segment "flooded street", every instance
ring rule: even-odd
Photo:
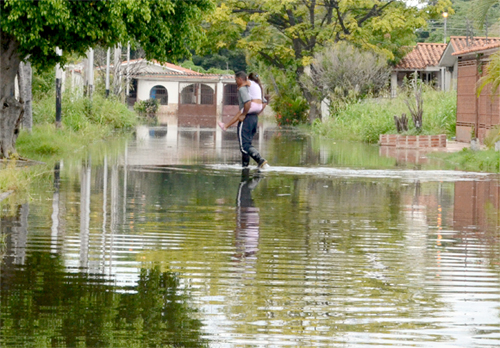
[[[52,184],[35,188],[29,202],[16,202],[14,215],[3,201],[0,230],[5,237],[0,289],[0,347],[215,347],[492,347],[500,345],[500,187],[497,175],[444,170],[438,163],[404,162],[379,154],[379,146],[350,143],[337,143],[274,128],[261,128],[254,144],[271,165],[269,170],[242,172],[236,133],[210,129],[183,129],[175,127],[139,127],[134,138],[113,154],[103,151],[82,161],[63,160],[55,169]]]

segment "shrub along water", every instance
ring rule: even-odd
[[[399,93],[398,97],[391,99],[387,98],[368,99],[345,105],[328,119],[322,122],[316,122],[313,126],[313,130],[317,133],[335,139],[361,141],[369,143],[374,143],[378,142],[380,134],[397,133],[394,116],[400,116],[403,112],[410,118],[409,125],[409,130],[406,134],[418,134],[413,124],[409,110],[405,103],[406,93]],[[455,136],[456,112],[456,91],[442,92],[428,87],[423,90],[423,128],[420,134],[446,134],[448,138]]]
[[[39,160],[46,160],[48,156],[56,155],[61,156],[68,152],[103,139],[110,136],[118,130],[127,130],[137,124],[137,114],[114,97],[107,99],[95,93],[91,103],[87,98],[78,98],[70,94],[64,95],[62,106],[62,129],[56,129],[54,125],[55,117],[55,97],[52,93],[48,93],[34,103],[33,112],[34,125],[32,135],[22,131],[16,143],[17,152],[23,157]]]
[[[463,150],[455,153],[432,153],[430,156],[443,159],[448,168],[457,170],[489,172],[497,173],[500,172],[500,152],[494,151],[494,149],[490,149],[483,151],[473,151],[468,148],[464,148]]]
[[[17,151],[21,157],[46,162],[46,166],[18,167],[14,162],[0,171],[0,192],[9,190],[26,191],[29,187],[29,182],[35,178],[41,177],[43,172],[51,172],[55,162],[63,158],[85,156],[89,146],[131,128],[137,124],[137,114],[117,99],[112,97],[107,99],[96,93],[91,103],[87,98],[77,97],[69,93],[64,95],[62,106],[62,126],[59,130],[55,128],[55,96],[53,91],[35,95],[33,106],[33,130],[31,134],[22,130],[16,142]]]

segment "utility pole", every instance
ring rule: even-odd
[[[444,19],[444,43],[446,43],[447,39],[447,22],[448,12],[443,12],[442,15]]]
[[[106,94],[106,98],[109,97],[109,82],[110,64],[110,48],[107,49],[106,64],[106,77],[105,82]]]
[[[63,72],[61,68],[59,62],[56,66],[56,128],[60,128],[61,126],[61,115],[62,105],[61,107],[62,101],[62,76]],[[56,53],[58,56],[62,56],[62,51],[61,49],[57,47],[56,49]]]

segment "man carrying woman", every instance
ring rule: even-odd
[[[266,105],[267,101],[263,98],[261,85],[254,81],[249,81],[245,72],[241,71],[235,74],[235,81],[238,87],[238,95],[239,111],[227,125],[219,122],[220,127],[225,130],[234,123],[238,122],[237,129],[238,138],[240,150],[242,154],[242,164],[243,168],[249,167],[250,158],[252,158],[257,162],[259,170],[268,167],[267,161],[263,158],[252,144],[253,138],[257,130],[258,120],[258,115],[262,112]],[[253,77],[258,80],[258,77]]]

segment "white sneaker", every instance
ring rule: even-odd
[[[258,169],[267,169],[269,168],[269,164],[268,164],[267,160],[265,160],[260,164],[258,165]]]

